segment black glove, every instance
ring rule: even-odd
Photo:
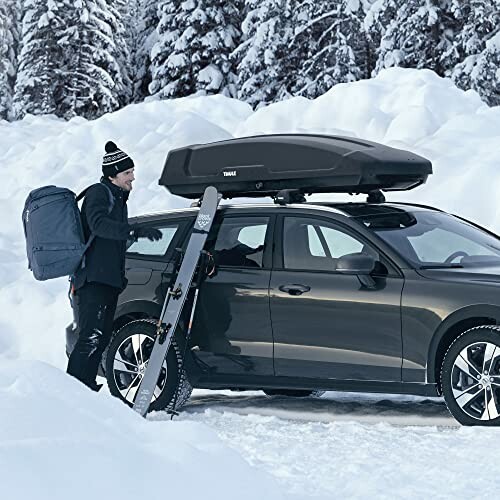
[[[161,231],[155,228],[150,227],[138,226],[133,227],[132,234],[134,239],[136,240],[139,238],[147,238],[151,241],[157,241],[161,239],[163,235]]]

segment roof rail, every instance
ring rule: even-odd
[[[400,205],[411,206],[419,207],[441,212],[445,212],[444,211],[440,209],[435,207],[422,204],[413,203],[405,202],[391,201],[391,203]]]

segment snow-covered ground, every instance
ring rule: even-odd
[[[371,80],[339,85],[314,101],[296,98],[253,111],[247,104],[219,96],[148,102],[131,106],[92,122],[79,118],[66,122],[53,117],[30,117],[15,123],[0,122],[0,159],[2,167],[0,194],[0,475],[1,498],[43,499],[143,497],[148,498],[258,498],[436,498],[495,497],[500,484],[496,454],[500,430],[458,428],[440,399],[329,393],[320,399],[267,398],[261,393],[236,393],[197,391],[181,416],[172,422],[161,412],[144,421],[104,391],[95,395],[65,375],[64,329],[71,320],[66,279],[37,283],[27,269],[21,213],[28,191],[51,183],[78,191],[99,179],[105,141],[113,140],[136,160],[136,181],[129,202],[129,214],[134,215],[188,204],[185,200],[171,196],[156,184],[168,151],[174,147],[260,133],[293,132],[318,132],[359,137],[411,150],[432,159],[434,170],[426,185],[406,193],[388,193],[387,199],[422,202],[462,215],[500,233],[500,215],[496,194],[500,185],[500,107],[488,108],[474,92],[463,92],[428,70],[390,69]],[[334,195],[331,199],[345,199],[348,195]]]
[[[259,393],[249,396],[226,395],[197,394],[179,418],[183,421],[203,422],[215,430],[223,442],[239,452],[256,468],[271,472],[286,491],[300,498],[379,498],[394,499],[477,498],[496,497],[499,483],[495,476],[498,471],[496,445],[499,439],[498,432],[490,429],[460,428],[448,414],[442,401],[421,398],[330,393],[318,400],[292,400],[282,397],[267,398]],[[159,413],[149,418],[155,421],[167,419]],[[483,448],[477,445],[481,442],[489,443]]]

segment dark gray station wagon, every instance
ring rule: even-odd
[[[187,313],[180,324],[156,388],[151,409],[171,408],[177,388],[177,407],[188,399],[192,387],[218,389],[261,389],[270,394],[308,395],[317,390],[339,390],[444,396],[451,414],[464,425],[498,425],[500,418],[500,237],[466,220],[428,206],[378,201],[374,203],[314,203],[221,205],[205,247],[214,256],[215,272],[202,283],[188,344],[184,341],[190,318]],[[127,249],[126,271],[129,284],[119,299],[112,339],[101,366],[113,394],[132,405],[156,336],[156,326],[175,267],[178,250],[185,247],[199,208],[192,208],[137,217],[130,221],[158,228],[164,235],[160,241],[139,240]],[[71,351],[79,331],[75,322],[67,328],[67,352]]]

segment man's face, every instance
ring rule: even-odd
[[[111,182],[126,191],[132,191],[132,183],[135,179],[134,174],[134,167],[125,171],[118,173],[115,178],[110,178]]]

